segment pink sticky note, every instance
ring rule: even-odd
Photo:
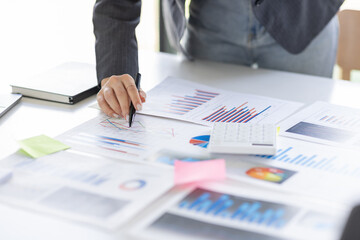
[[[222,180],[226,178],[226,174],[225,159],[217,159],[215,160],[210,160],[195,162],[190,162],[175,160],[174,164],[175,170],[174,177],[175,177],[174,181],[176,185],[188,183],[192,183],[211,180]]]

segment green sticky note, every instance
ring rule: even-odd
[[[63,150],[70,148],[70,147],[64,144],[59,141],[49,137],[45,135],[40,135],[38,136],[37,136],[19,141],[21,148],[25,153],[33,158],[37,158],[57,152]]]
[[[33,157],[30,155],[22,149],[20,149],[16,152],[19,154],[23,155],[27,157]]]

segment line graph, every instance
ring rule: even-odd
[[[130,128],[127,121],[123,119],[109,118],[107,118],[100,122],[99,125],[105,128],[110,129],[115,129],[121,131],[126,131],[132,133],[150,133],[158,135],[162,135],[170,137],[175,137],[175,132],[174,128],[172,128],[164,126],[155,125],[147,126],[147,124],[141,121],[134,121],[132,127]]]

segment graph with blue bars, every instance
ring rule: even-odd
[[[181,96],[173,95],[172,98],[171,103],[166,106],[166,112],[174,113],[175,114],[179,115],[183,115],[197,108],[213,99],[219,95],[219,93],[217,93],[195,89],[195,90],[194,94],[187,95]]]
[[[259,111],[258,111],[254,108],[252,108],[248,106],[248,102],[245,102],[239,106],[228,109],[224,106],[221,107],[214,112],[202,119],[202,120],[210,122],[226,122],[245,123],[249,122],[253,119],[263,114],[271,108],[271,106],[268,106],[263,109]]]
[[[182,210],[209,216],[210,217],[219,218],[239,222],[244,222],[252,224],[260,225],[264,227],[279,229],[283,228],[298,212],[298,208],[277,203],[267,202],[259,200],[240,197],[207,190],[199,188],[197,188],[182,200],[181,200],[177,207]]]
[[[276,154],[272,156],[266,155],[256,155],[259,157],[288,164],[300,166],[306,168],[310,168],[322,171],[330,172],[336,174],[343,175],[347,176],[360,177],[360,163],[351,163],[346,161],[342,161],[338,156],[324,157],[317,154],[305,154],[297,152],[295,147],[287,147],[279,149]]]

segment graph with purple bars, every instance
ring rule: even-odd
[[[195,89],[195,90],[194,94],[187,95],[181,96],[176,95],[172,95],[172,98],[171,103],[166,106],[167,110],[165,111],[167,112],[179,115],[183,115],[197,108],[213,99],[219,95],[219,93],[217,93]]]
[[[178,208],[187,211],[204,215],[211,217],[219,218],[237,222],[244,222],[271,228],[281,229],[295,216],[298,211],[298,208],[277,203],[267,202],[259,200],[245,198],[208,190],[197,188],[182,200],[178,203]]]
[[[316,154],[304,154],[292,153],[297,150],[292,147],[286,147],[288,148],[278,149],[276,154],[272,156],[266,155],[256,155],[259,157],[288,164],[300,166],[306,168],[310,168],[322,171],[330,172],[336,174],[348,176],[359,177],[360,179],[360,163],[352,163],[340,160],[337,156],[327,157],[323,157]]]
[[[225,106],[220,107],[219,109],[202,119],[202,120],[210,122],[226,122],[245,123],[249,122],[255,118],[263,114],[271,108],[271,106],[268,106],[258,111],[254,108],[252,108],[248,106],[248,102],[246,102],[237,107],[234,107],[229,109]]]

